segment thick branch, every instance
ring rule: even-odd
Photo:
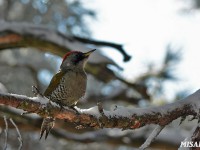
[[[123,107],[119,107],[112,111],[104,111],[103,117],[99,112],[97,106],[89,109],[78,109],[80,114],[76,114],[73,110],[67,108],[61,110],[60,107],[55,104],[51,105],[51,108],[48,107],[48,112],[45,104],[47,100],[43,98],[36,98],[38,97],[31,98],[24,96],[17,95],[11,94],[0,94],[0,104],[8,105],[26,111],[34,112],[38,114],[43,117],[50,115],[56,118],[60,119],[64,119],[74,123],[82,125],[84,127],[101,128],[99,127],[111,128],[134,129],[139,128],[146,125],[153,124],[157,124],[161,126],[165,126],[174,120],[182,116],[186,116],[190,115],[197,116],[199,110],[199,106],[200,90],[199,90],[181,101],[178,101],[174,103],[159,107],[143,108],[138,108],[130,109]]]
[[[115,131],[115,135],[110,134],[110,130],[109,129],[97,130],[86,128],[79,130],[76,129],[82,125],[75,127],[76,125],[73,123],[64,122],[60,121],[58,122],[57,120],[56,124],[60,127],[56,129],[56,127],[51,130],[51,134],[56,137],[64,139],[68,141],[68,140],[80,142],[84,143],[97,142],[105,142],[109,144],[135,146],[135,144],[139,145],[143,144],[141,142],[147,137],[148,133],[147,131],[151,130],[152,128],[151,127],[143,128],[140,130],[134,131],[133,135],[133,131],[129,130],[123,131],[117,130]],[[15,118],[16,122],[17,123],[19,128],[27,130],[27,128],[32,130],[36,130],[40,129],[42,121],[42,118],[38,117],[37,119],[34,114],[34,117],[31,115],[20,115],[20,111],[16,111],[16,109],[12,109],[7,107],[1,106],[0,111],[5,112],[1,114],[0,113],[0,117],[6,116],[9,118]],[[181,143],[178,139],[174,144],[174,142],[173,138],[171,138],[171,141],[167,141],[163,140],[163,136],[166,137],[165,133],[160,133],[161,139],[156,139],[156,144],[163,145],[169,145],[169,143],[172,147]],[[173,136],[173,129],[172,129],[168,131],[164,131],[169,133],[167,137]],[[178,133],[177,138],[180,138]],[[125,137],[128,140],[124,140]],[[0,122],[3,123],[5,122]]]

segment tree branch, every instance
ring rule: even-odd
[[[77,44],[80,49],[80,45],[81,46],[86,48],[86,43],[88,44],[92,44],[97,45],[106,46],[114,48],[120,52],[123,56],[124,57],[124,61],[129,61],[131,57],[128,55],[122,47],[122,45],[110,42],[94,41],[96,40],[87,39],[75,36],[68,36],[54,30],[46,28],[42,26],[29,24],[27,23],[16,23],[6,22],[2,20],[0,20],[0,49],[14,48],[21,47],[34,47],[45,51],[49,50],[48,51],[60,56],[63,56],[63,54],[69,51],[75,47],[72,45]]]
[[[150,146],[150,145],[155,139],[162,130],[164,127],[165,126],[161,126],[157,125],[155,129],[154,129],[150,135],[146,140],[143,145],[141,145],[140,149],[143,150]]]
[[[194,131],[193,135],[191,136],[191,140],[193,143],[197,142],[195,143],[199,143],[200,139],[200,125],[199,122],[195,130]],[[200,148],[198,147],[193,147],[189,149],[193,150],[197,150]]]
[[[8,135],[8,125],[6,116],[4,116],[5,128],[4,132],[5,134],[5,139],[4,146],[3,150],[6,150],[7,149],[7,145]]]
[[[100,41],[89,39],[84,38],[75,36],[72,37],[79,41],[84,43],[95,44],[93,45],[105,46],[114,48],[118,50],[119,50],[119,51],[124,57],[124,62],[129,61],[131,58],[131,56],[127,54],[123,48],[123,45],[118,44],[104,41]]]
[[[9,119],[11,123],[12,123],[15,128],[18,135],[18,139],[20,144],[18,148],[18,150],[21,150],[23,145],[23,141],[19,130],[17,126],[11,117],[10,119]]]
[[[129,130],[123,131],[116,129],[114,129],[115,135],[111,134],[109,129],[106,129],[98,130],[86,128],[79,130],[75,127],[77,125],[73,123],[58,121],[60,122],[56,122],[57,126],[59,126],[60,127],[56,127],[51,130],[51,134],[57,138],[61,138],[66,140],[69,141],[69,140],[83,143],[100,142],[104,142],[109,144],[133,146],[137,143],[137,145],[142,145],[141,141],[146,138],[148,133],[152,128],[148,126],[145,127],[147,128],[142,128],[139,130],[133,132],[133,131]],[[0,114],[0,117],[4,117],[2,116],[5,115],[9,118],[15,118],[18,124],[18,128],[20,128],[23,130],[36,130],[40,129],[42,121],[42,118],[30,115],[20,115],[20,111],[16,111],[16,109],[12,109],[11,107],[0,106],[0,111],[5,112],[2,114]],[[171,145],[172,147],[176,145],[180,144],[180,140],[174,141],[174,139],[170,137],[171,141],[167,140],[167,143],[166,141],[162,139],[173,136],[173,129],[172,129],[168,131],[164,131],[169,133],[166,137],[165,133],[161,134],[161,139],[156,139],[156,144],[167,145]],[[177,138],[180,138],[179,134],[177,134]]]
[[[47,104],[49,100],[39,97],[34,97],[32,98],[24,96],[12,94],[0,94],[0,104],[8,105],[26,111],[34,112],[43,117],[49,116],[50,115],[56,118],[60,119],[64,119],[71,122],[82,125],[83,127],[100,128],[102,127],[99,124],[99,120],[101,120],[101,125],[105,128],[113,128],[130,129],[134,129],[142,127],[146,125],[152,124],[156,124],[161,126],[165,126],[174,120],[182,116],[186,116],[191,115],[196,116],[199,112],[199,107],[200,89],[198,91],[184,99],[185,100],[178,101],[174,103],[158,107],[144,108],[137,108],[131,109],[120,106],[116,109],[112,111],[108,111],[104,110],[104,114],[103,117],[98,110],[97,106],[87,109],[81,109],[77,108],[80,114],[78,114],[74,111],[68,108],[63,109],[61,110],[59,106],[53,103],[50,108]]]

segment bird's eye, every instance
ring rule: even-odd
[[[81,58],[81,54],[77,54],[76,56],[76,60],[79,61]]]
[[[80,61],[83,59],[81,58],[83,58],[81,53],[79,54],[77,54],[75,55],[73,60],[72,60],[74,64],[76,64]]]

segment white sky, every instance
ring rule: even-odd
[[[114,50],[108,49],[105,50],[107,54],[111,57],[124,68],[123,74],[130,79],[145,71],[144,66],[150,62],[153,62],[158,65],[163,59],[166,49],[165,50],[167,44],[171,43],[176,47],[181,47],[183,48],[181,52],[182,56],[182,60],[175,71],[175,75],[179,77],[180,81],[172,84],[172,83],[167,84],[166,89],[166,93],[172,94],[176,91],[179,91],[183,89],[189,89],[191,92],[200,88],[200,69],[198,69],[200,63],[199,59],[200,43],[200,13],[198,12],[191,14],[184,14],[179,11],[185,7],[183,1],[179,0],[96,0],[89,4],[88,5],[97,11],[98,16],[98,20],[91,25],[93,33],[95,39],[102,40],[111,41],[124,44],[125,48],[130,55],[132,55],[132,61],[123,64],[121,55]]]

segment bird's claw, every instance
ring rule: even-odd
[[[47,139],[48,135],[53,127],[54,127],[55,118],[49,117],[46,118],[45,117],[42,123],[40,135],[40,141],[42,137],[44,133],[45,132],[46,132],[45,135],[45,141]]]

